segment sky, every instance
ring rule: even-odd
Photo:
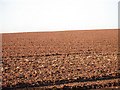
[[[31,32],[38,31],[36,32],[47,31],[53,31],[72,30],[82,30],[101,29],[109,29],[118,28],[118,4],[119,0],[0,0],[0,33],[19,32]]]

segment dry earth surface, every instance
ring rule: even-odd
[[[12,33],[2,34],[2,59],[1,70],[2,74],[0,77],[2,84],[1,84],[3,89],[7,89],[30,90],[36,90],[51,89],[55,90],[60,89],[95,89],[105,88],[114,87],[118,89],[120,85],[119,79],[118,54],[119,56],[118,47],[118,30],[114,29],[116,30],[84,30],[72,31],[50,32],[44,32],[22,33]]]

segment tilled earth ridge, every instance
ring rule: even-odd
[[[83,82],[79,83],[79,82],[64,84],[56,85],[49,86],[37,87],[33,87],[27,88],[29,87],[17,89],[15,90],[77,90],[75,89],[80,90],[87,90],[85,89],[96,90],[94,89],[99,90],[101,90],[102,87],[102,90],[119,90],[119,86],[116,85],[120,85],[118,83],[118,79],[113,79],[111,80],[101,80],[99,81],[100,80],[96,81],[91,82],[93,81]]]
[[[78,82],[84,82],[109,79],[118,79],[119,77],[118,68],[117,51],[118,53],[117,40],[117,30],[101,30],[99,31],[71,31],[65,32],[43,33],[25,33],[7,34],[3,34],[3,38],[2,44],[3,42],[3,48],[2,52],[3,52],[2,60],[3,64],[3,68],[1,68],[2,74],[2,86],[3,88],[10,87],[17,87],[38,86],[44,86],[65,84]]]

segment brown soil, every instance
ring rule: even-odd
[[[2,37],[2,57],[3,67],[1,68],[2,74],[2,85],[3,89],[19,88],[34,87],[54,88],[54,86],[58,88],[62,85],[61,89],[62,88],[69,88],[69,89],[73,87],[84,88],[82,89],[89,87],[88,89],[95,89],[94,85],[99,85],[98,87],[100,88],[116,86],[119,86],[120,84],[118,80],[119,76],[118,67],[118,30],[88,30],[84,31],[69,31],[57,32],[25,33],[14,33],[3,34]]]

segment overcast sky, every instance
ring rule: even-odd
[[[65,30],[74,30],[93,29],[101,29],[114,28],[118,28],[118,1],[120,0],[0,0],[0,31],[1,33],[10,32],[18,32],[45,31]]]

